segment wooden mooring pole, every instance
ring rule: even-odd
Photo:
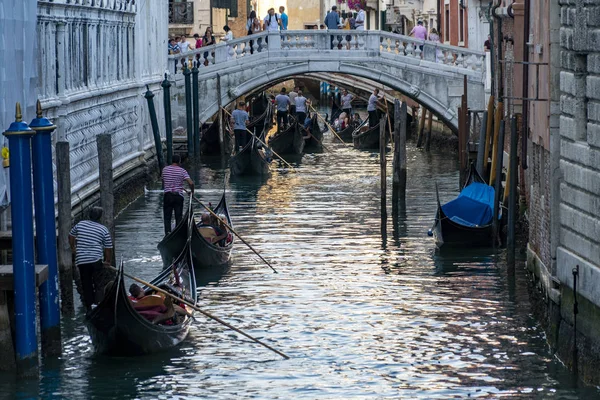
[[[71,185],[70,168],[70,145],[68,141],[57,141],[56,148],[57,190],[58,230],[58,258],[60,285],[61,303],[61,311],[63,316],[70,317],[74,316],[73,289],[73,269],[72,254],[68,238],[72,223]]]
[[[507,261],[509,265],[514,265],[515,261],[516,238],[517,196],[516,198],[518,161],[517,153],[518,145],[517,118],[513,115],[511,118],[511,133],[509,171],[505,190],[509,190],[508,205],[508,228],[507,251]]]
[[[483,117],[481,122],[479,140],[478,144],[477,157],[476,168],[479,173],[482,177],[485,176],[484,163],[484,159],[486,155],[485,151],[487,146],[487,139],[486,135],[488,122],[488,111],[483,111]]]
[[[417,148],[421,148],[423,144],[423,140],[424,138],[423,136],[426,119],[427,109],[423,106],[421,106],[422,112],[420,118],[420,122],[418,126],[418,131]]]
[[[380,174],[381,204],[381,210],[382,226],[387,220],[387,209],[386,205],[387,191],[387,180],[386,169],[387,165],[386,160],[386,127],[387,117],[383,116],[380,120],[380,136],[379,140],[380,160]]]
[[[428,152],[430,151],[431,140],[432,128],[432,121],[433,115],[431,111],[430,110],[429,115],[429,116],[427,120],[427,131],[425,139],[425,151]]]
[[[224,127],[225,129],[224,122],[225,124],[224,117],[222,108],[221,87],[221,81],[220,74],[217,74],[217,81],[216,85],[217,91],[217,99],[219,114],[218,113],[219,133],[219,141],[221,152],[221,158],[223,159],[225,158],[224,137]],[[238,146],[237,142],[234,146]],[[236,153],[238,150],[236,147]]]
[[[110,134],[100,134],[96,136],[98,156],[99,177],[100,195],[100,204],[103,210],[102,219],[102,224],[106,226],[110,232],[113,243],[113,256],[112,265],[116,265],[115,247],[114,238],[115,240],[114,211],[114,192],[113,169],[112,138]]]
[[[407,106],[404,101],[401,106],[400,103],[397,99],[394,104],[394,120],[395,124],[394,131],[394,147],[393,170],[393,193],[399,195],[403,198],[405,197],[406,189],[407,172],[406,153],[407,119]]]
[[[497,241],[499,232],[499,222],[498,218],[499,212],[500,192],[501,188],[503,157],[503,149],[505,129],[505,121],[501,120],[499,124],[498,140],[495,152],[496,161],[494,175],[495,176],[494,185],[495,189],[494,198],[493,231],[494,243]]]
[[[171,104],[170,90],[171,84],[168,79],[168,75],[166,72],[164,75],[165,78],[161,84],[163,91],[163,104],[165,116],[165,128],[167,153],[166,158],[167,165],[172,165],[173,145],[173,141]]]
[[[185,93],[186,115],[187,143],[188,149],[187,147],[188,158],[192,158],[194,155],[194,138],[193,113],[192,94],[191,75],[192,73],[187,64],[188,63],[184,64],[184,68],[183,72],[185,84]]]

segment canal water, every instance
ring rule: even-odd
[[[532,316],[522,263],[513,277],[493,250],[437,253],[433,239],[427,236],[436,209],[435,188],[436,182],[443,202],[457,195],[457,157],[447,150],[425,154],[409,145],[407,198],[393,217],[389,206],[385,236],[381,229],[378,155],[329,142],[332,153],[308,154],[295,163],[295,173],[278,166],[268,180],[246,179],[231,180],[219,163],[202,165],[195,173],[199,197],[216,205],[225,186],[235,228],[280,271],[275,274],[238,241],[231,266],[210,276],[199,276],[200,306],[291,356],[289,361],[199,315],[185,343],[168,353],[138,358],[110,358],[93,355],[90,339],[82,323],[82,308],[73,321],[64,321],[64,355],[59,361],[45,362],[39,384],[16,384],[3,377],[0,392],[19,398],[111,399],[196,398],[228,399],[241,398],[298,399],[403,398],[444,399],[460,397],[590,399],[600,397],[598,389],[583,386],[549,353],[543,331]],[[157,184],[119,215],[116,226],[118,259],[123,258],[127,271],[150,280],[162,267],[156,247],[163,233],[161,199]]]

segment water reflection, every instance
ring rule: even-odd
[[[253,398],[379,398],[522,397],[593,398],[599,395],[594,388],[580,387],[548,352],[543,332],[532,318],[522,265],[511,275],[493,250],[437,252],[433,239],[427,236],[436,208],[433,183],[438,182],[443,199],[455,197],[457,190],[456,159],[443,152],[427,155],[409,148],[407,196],[387,205],[393,212],[383,221],[387,226],[382,236],[378,155],[327,142],[336,152],[304,155],[296,173],[276,171],[269,180],[239,179],[229,181],[227,168],[205,161],[195,173],[200,199],[216,204],[226,183],[230,210],[236,230],[281,271],[276,275],[239,242],[234,250],[232,265],[212,276],[199,277],[200,306],[293,357],[287,361],[200,315],[187,340],[172,353],[136,359],[108,359],[94,356],[80,319],[68,323],[65,332],[65,357],[56,365],[45,370],[40,389],[41,397],[88,398]],[[162,236],[162,216],[158,183],[119,216],[117,228],[117,252],[125,258],[127,271],[146,279],[155,276],[162,266],[155,246]],[[0,386],[15,394],[15,386]],[[387,195],[391,198],[391,176]]]

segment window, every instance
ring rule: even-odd
[[[465,39],[464,38],[464,9],[463,7],[459,7],[459,41],[460,43],[464,43]]]

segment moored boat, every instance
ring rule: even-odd
[[[352,137],[354,148],[359,149],[379,149],[379,142],[380,134],[379,123],[373,127],[369,127],[368,125],[363,125],[358,128],[352,133]],[[387,141],[387,134],[386,139]]]
[[[203,155],[221,155],[221,146],[219,136],[220,132],[218,118],[216,118],[214,122],[209,125],[202,133],[200,141],[200,153]],[[234,138],[229,129],[228,128],[229,124],[225,125],[223,140],[225,149],[225,155],[230,155],[233,149],[234,143]],[[227,116],[224,116],[224,121],[228,121]]]
[[[130,300],[125,286],[123,264],[121,264],[116,278],[107,290],[104,298],[97,307],[88,312],[85,321],[96,352],[100,354],[119,356],[143,355],[163,351],[175,346],[185,339],[193,319],[191,315],[177,313],[170,298],[163,298],[154,293],[151,300],[165,303],[161,305],[152,305],[141,307]],[[189,242],[175,261],[150,283],[195,305],[197,299],[193,261]],[[144,287],[145,293],[149,294],[152,290]],[[164,320],[160,323],[155,323],[159,318]]]
[[[198,270],[225,265],[229,262],[234,242],[233,240],[226,242],[222,245],[212,243],[203,236],[197,226],[193,210],[193,203],[190,203],[187,213],[183,217],[181,222],[167,235],[163,239],[157,246],[163,260],[164,266],[169,265],[174,258],[179,254],[186,245],[189,237],[191,244],[192,255],[194,260],[194,265]],[[228,210],[225,193],[224,192],[218,204],[213,211],[216,215],[223,215],[227,221],[227,224],[232,228],[232,221]],[[189,227],[191,227],[191,232],[189,232]]]
[[[486,184],[473,165],[471,165],[470,173],[462,190],[456,199],[441,205],[437,191],[436,192],[438,207],[432,232],[438,247],[446,246],[466,246],[470,247],[493,246],[495,241],[493,231],[494,196],[495,192],[494,188]]]

